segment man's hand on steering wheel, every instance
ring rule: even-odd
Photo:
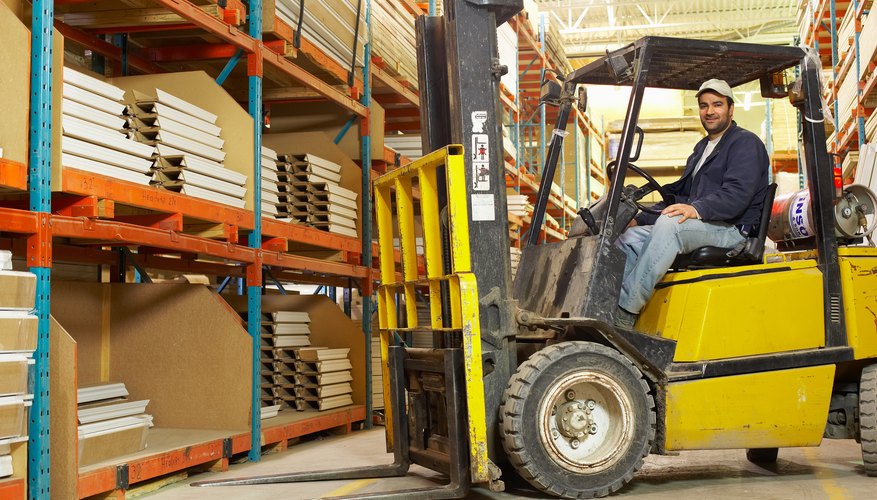
[[[629,162],[628,168],[638,174],[646,180],[646,184],[635,191],[632,200],[640,211],[656,215],[660,215],[662,212],[643,205],[639,202],[644,196],[656,190],[661,196],[665,204],[670,205],[672,200],[665,192],[662,185],[643,169]],[[607,166],[607,173],[614,178],[614,171],[615,161],[611,161]]]

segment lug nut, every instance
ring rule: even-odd
[[[565,397],[570,401],[575,399],[576,395],[575,391],[574,390],[570,390],[565,393]]]
[[[592,423],[589,428],[589,432],[592,436],[593,435],[597,433],[597,427],[596,423]]]
[[[592,410],[596,408],[596,402],[593,400],[588,400],[586,404],[587,404],[588,409]]]
[[[570,444],[573,449],[577,449],[580,445],[580,441],[577,439],[572,439],[570,442]]]
[[[551,432],[552,436],[554,439],[558,439],[559,437],[559,432],[555,429],[554,428]]]

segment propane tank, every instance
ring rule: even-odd
[[[874,215],[877,207],[877,198],[873,192],[865,186],[854,184],[844,188],[842,195],[834,201],[835,236],[844,239],[861,238],[869,235],[874,231],[877,220]],[[779,197],[774,200],[768,232],[769,238],[775,242],[788,241],[807,238],[815,235],[812,209],[809,188]]]

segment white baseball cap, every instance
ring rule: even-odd
[[[726,81],[718,79],[711,79],[704,82],[700,87],[696,95],[698,97],[703,93],[707,91],[711,91],[730,98],[734,102],[733,92]]]

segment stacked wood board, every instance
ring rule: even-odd
[[[533,207],[527,195],[523,195],[518,193],[512,189],[507,190],[507,209],[509,214],[520,217],[524,217],[532,213]]]
[[[365,4],[356,0],[310,0],[304,2],[303,16],[299,17],[302,0],[274,0],[276,16],[294,29],[298,29],[300,19],[302,36],[343,67],[351,68],[353,61],[354,40],[356,40],[356,57],[355,66],[359,67],[363,65],[364,45],[366,41],[367,33],[365,22]],[[357,31],[357,20],[360,24]]]
[[[311,347],[296,350],[295,372],[295,385],[294,389],[296,409],[300,411],[312,409],[321,411],[346,406],[353,404],[352,395],[352,366],[348,358],[350,348],[339,348]]]
[[[191,196],[241,208],[245,206],[246,184],[247,176],[224,167],[226,153],[222,150],[225,142],[221,136],[221,129],[217,124],[218,116],[160,89],[155,89],[154,93],[148,94],[132,90],[133,104],[129,107],[131,116],[128,125],[128,135],[141,143],[154,147],[156,155],[152,185]]]
[[[308,312],[286,311],[281,311],[270,313],[264,313],[261,328],[262,345],[261,360],[261,382],[262,394],[261,398],[263,406],[276,406],[282,403],[285,388],[293,389],[294,385],[293,377],[295,372],[295,349],[310,346],[309,329],[310,318]]]
[[[127,107],[124,101],[124,90],[75,70],[64,67],[63,71],[62,106],[62,162],[65,167],[70,167],[144,185],[149,185],[155,147],[128,139],[125,132]]]
[[[422,139],[420,135],[414,134],[394,134],[383,137],[385,145],[401,155],[411,160],[415,160],[423,156],[422,147]]]
[[[311,154],[283,154],[280,159],[291,166],[291,175],[290,190],[292,219],[329,232],[357,238],[356,224],[357,214],[357,193],[339,186],[342,166]]]
[[[289,207],[286,163],[278,161],[277,152],[262,145],[261,152],[261,206],[263,216],[272,216],[279,219],[289,219]]]
[[[522,253],[521,249],[516,247],[510,247],[510,253],[511,271],[512,277],[514,277],[519,266],[520,261]]]
[[[373,409],[383,409],[385,406],[383,388],[383,374],[381,356],[380,334],[373,334],[371,341],[371,372],[372,384],[371,399]]]
[[[140,451],[146,448],[146,442],[148,431],[153,422],[152,416],[145,412],[150,400],[129,401],[127,389],[123,383],[105,383],[80,387],[77,391],[78,408],[77,412],[78,424],[78,460],[80,467],[89,465]]]
[[[870,142],[875,140],[875,135],[877,135],[877,113],[873,113],[866,121],[865,126],[865,140]]]
[[[417,87],[418,79],[415,28],[414,26],[415,16],[406,9],[399,0],[376,0],[371,3],[373,9],[372,24],[372,54],[381,60],[383,68],[392,75],[401,77]]]
[[[29,409],[32,403],[32,383],[33,353],[36,348],[37,336],[37,317],[30,313],[34,306],[35,292],[35,275],[28,273],[11,271],[8,252],[3,252],[4,256],[0,265],[0,478],[16,475],[22,477],[26,476],[26,464],[16,463],[13,459],[14,450],[26,445],[28,434]]]

